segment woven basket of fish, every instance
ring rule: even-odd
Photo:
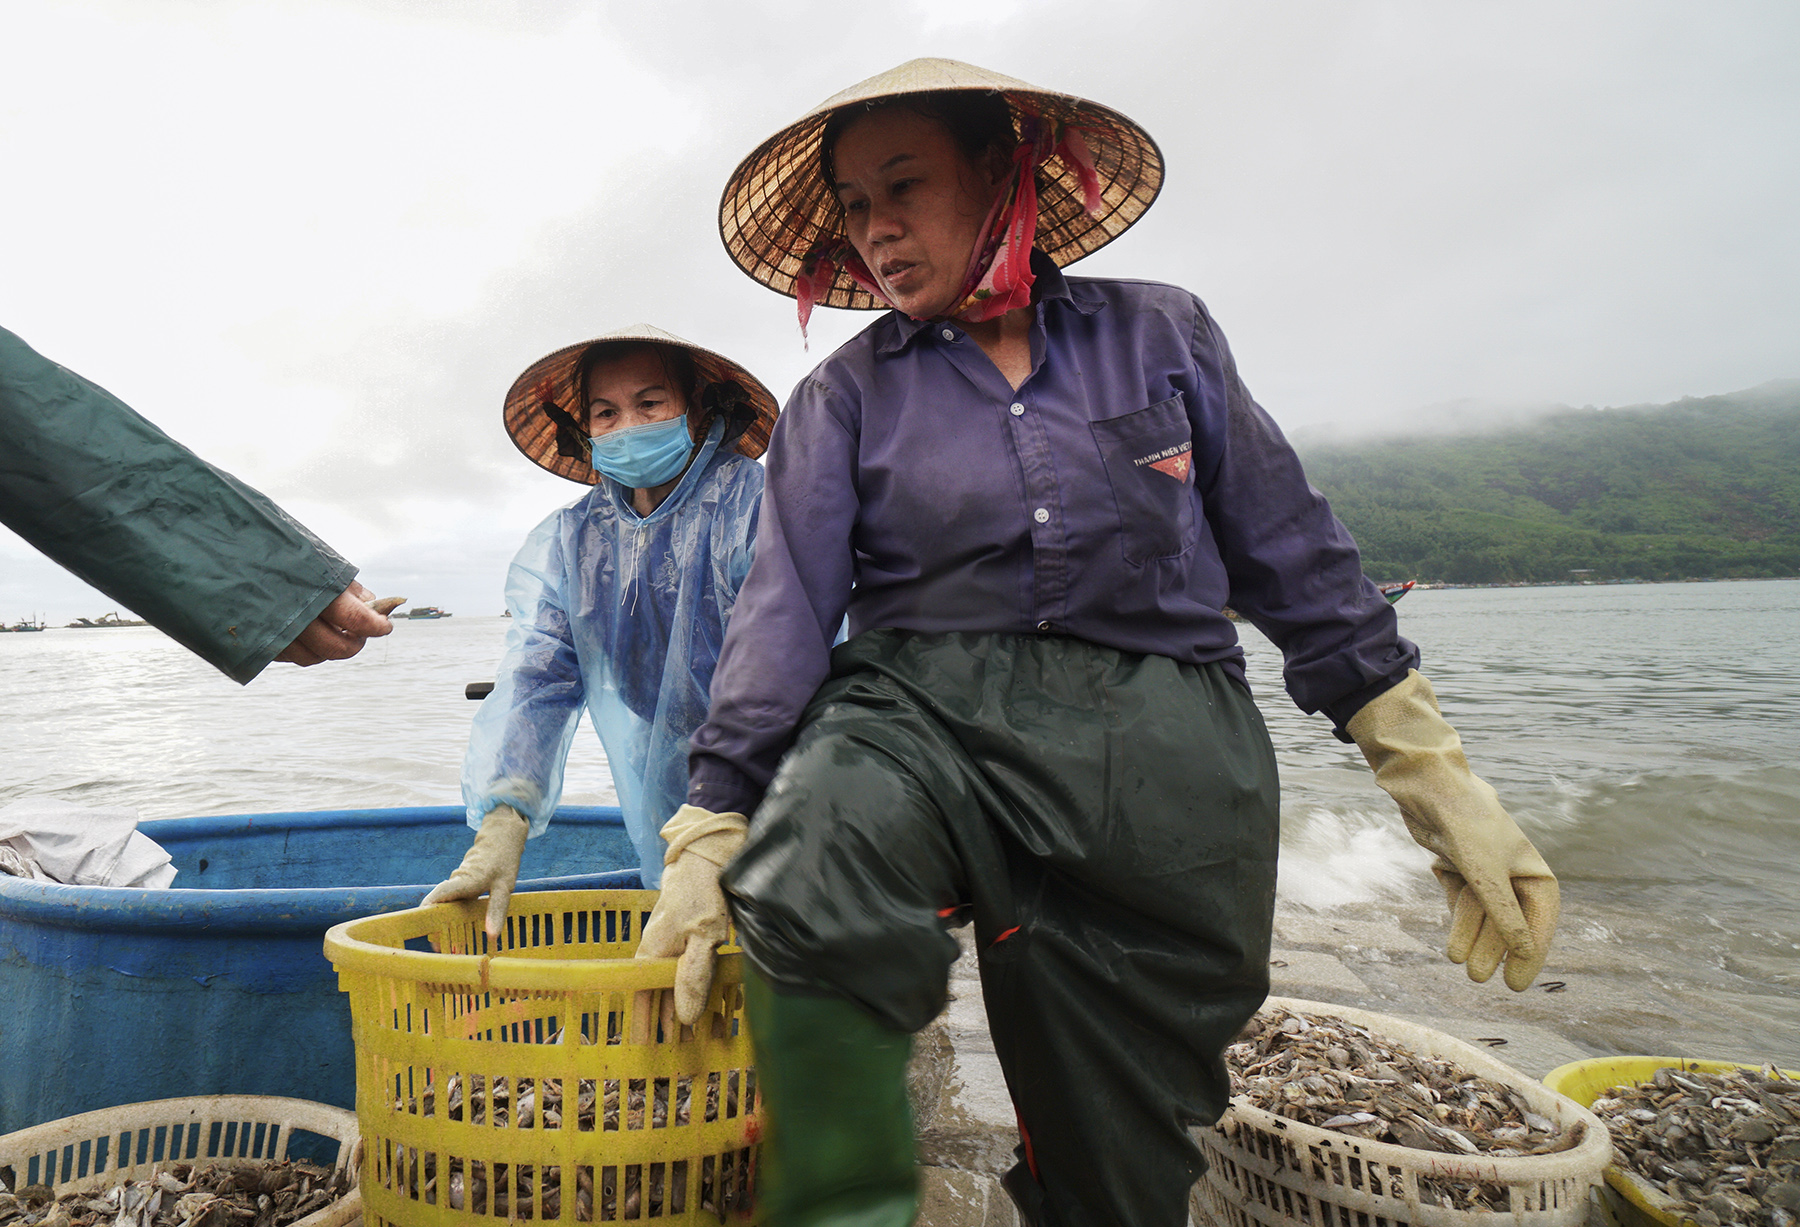
[[[1210,1166],[1195,1191],[1195,1208],[1216,1223],[1233,1227],[1381,1223],[1391,1227],[1462,1227],[1489,1222],[1510,1227],[1576,1227],[1587,1215],[1590,1190],[1599,1183],[1611,1150],[1607,1130],[1588,1110],[1466,1043],[1404,1020],[1330,1004],[1272,997],[1227,1052],[1234,1092],[1230,1106],[1215,1127],[1194,1132]]]
[[[1699,1227],[1791,1227],[1800,1217],[1800,1072],[1737,1063],[1680,1058],[1635,1056],[1592,1059],[1561,1066],[1544,1079],[1547,1086],[1590,1108],[1609,1127],[1615,1144],[1614,1162],[1605,1172],[1613,1216],[1627,1227],[1695,1225]]]
[[[485,901],[447,903],[348,922],[328,931],[324,948],[350,998],[357,1071],[357,1113],[366,1147],[361,1188],[370,1227],[464,1227],[510,1221],[711,1223],[750,1221],[759,1126],[757,1087],[744,1011],[741,952],[724,947],[706,1010],[693,1028],[678,1025],[671,1006],[676,961],[632,958],[656,892],[600,890],[515,894],[499,941],[491,944],[484,930]]]
[[[98,1110],[37,1125],[0,1137],[0,1227],[346,1227],[363,1212],[356,1184],[357,1124],[352,1112],[318,1103],[282,1097],[218,1095],[163,1099]]]

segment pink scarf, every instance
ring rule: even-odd
[[[1075,171],[1083,193],[1084,209],[1098,218],[1103,203],[1091,152],[1078,128],[1047,119],[1021,106],[1022,139],[1012,154],[1016,169],[1009,187],[997,197],[973,246],[961,293],[943,316],[978,323],[1030,304],[1035,277],[1029,263],[1038,223],[1038,198],[1034,171],[1055,155]],[[804,339],[812,310],[829,289],[839,267],[878,300],[894,308],[871,271],[847,239],[839,235],[819,242],[806,256],[794,283],[800,326]]]

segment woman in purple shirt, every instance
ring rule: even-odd
[[[732,918],[754,969],[748,994],[768,1124],[761,1209],[772,1224],[906,1224],[917,1206],[904,1077],[909,1035],[944,1008],[956,924],[973,921],[994,1042],[1021,1120],[1020,1159],[1005,1183],[1031,1223],[1177,1225],[1202,1163],[1186,1129],[1217,1119],[1230,1093],[1221,1051],[1265,997],[1278,839],[1278,785],[1272,747],[1247,687],[1228,603],[1282,647],[1289,694],[1359,744],[1435,864],[1453,910],[1449,957],[1522,990],[1542,966],[1557,913],[1555,878],[1485,784],[1471,774],[1388,604],[1362,575],[1356,547],[1239,379],[1224,338],[1197,298],[1167,284],[1066,278],[1059,270],[1130,226],[1161,187],[1161,158],[1147,134],[1116,111],[950,61],[916,61],[839,95],[771,138],[737,169],[721,205],[726,248],[750,274],[801,304],[891,308],[796,388],[774,431],[756,560],[741,592],[691,758],[689,803],[669,822],[664,891],[642,953],[682,956],[675,1009],[688,1022],[705,1010],[713,949]],[[831,648],[846,613],[851,639]]]

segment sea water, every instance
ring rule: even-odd
[[[1396,606],[1402,632],[1421,646],[1423,666],[1476,771],[1488,780],[1560,878],[1562,914],[1557,946],[1542,979],[1568,986],[1553,998],[1538,987],[1516,999],[1495,983],[1454,1003],[1556,1030],[1594,1056],[1629,1053],[1800,1063],[1800,665],[1800,581],[1413,591]],[[1279,888],[1282,907],[1363,918],[1388,917],[1422,942],[1441,947],[1446,912],[1429,872],[1430,856],[1412,843],[1354,747],[1336,742],[1280,695],[1280,653],[1252,630],[1244,635],[1251,674],[1283,767],[1283,848]]]
[[[1441,1004],[1439,1012],[1471,1003],[1557,1031],[1585,1052],[1701,1055],[1800,1063],[1800,752],[1800,581],[1415,591],[1396,607],[1403,633],[1419,643],[1445,713],[1462,734],[1471,760],[1552,864],[1563,886],[1563,915],[1555,954],[1542,979],[1568,986],[1552,997],[1539,988],[1515,998],[1495,983]],[[152,629],[100,629],[0,635],[0,806],[27,795],[137,808],[145,818],[223,813],[459,803],[459,765],[476,704],[462,697],[465,683],[491,680],[508,622],[464,615],[437,621],[403,621],[354,660],[304,670],[278,664],[241,689]],[[1323,717],[1301,714],[1281,691],[1279,651],[1245,625],[1250,677],[1282,763],[1283,825],[1280,907],[1284,915],[1374,921],[1431,948],[1442,944],[1445,908],[1428,866],[1354,748],[1333,740]],[[615,801],[597,739],[584,727],[571,757],[564,801],[598,805]]]

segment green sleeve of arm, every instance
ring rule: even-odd
[[[108,392],[37,354],[11,332],[0,331],[0,521],[53,560],[155,626],[240,683],[250,681],[355,578],[356,569],[259,492],[203,461]]]

